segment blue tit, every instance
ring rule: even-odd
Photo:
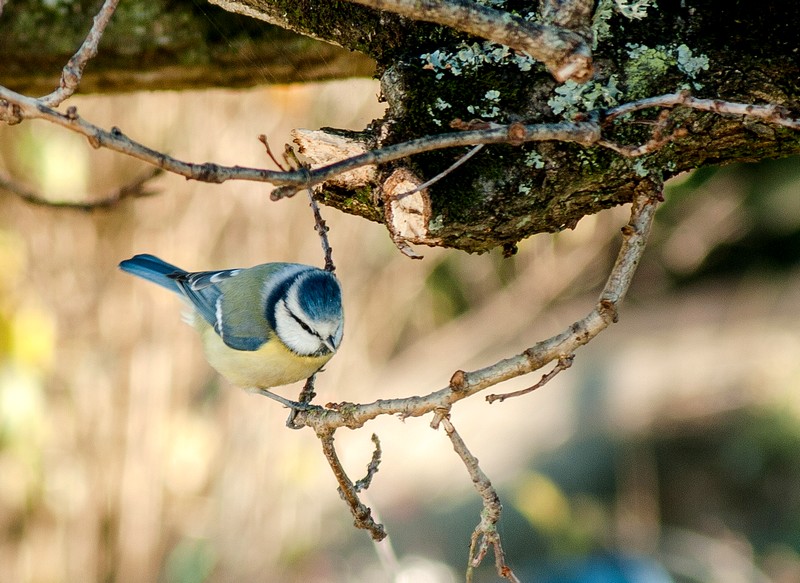
[[[186,319],[200,333],[208,360],[212,367],[234,384],[244,387],[267,388],[287,384],[308,378],[329,361],[340,345],[343,334],[343,314],[340,283],[331,272],[306,265],[291,263],[268,263],[249,268],[189,273],[152,255],[142,254],[121,262],[119,266],[122,270],[155,283],[181,296],[192,308]]]

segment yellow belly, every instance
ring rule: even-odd
[[[266,388],[284,385],[306,379],[319,370],[334,354],[328,354],[317,357],[306,357],[295,354],[275,337],[256,351],[242,351],[233,349],[226,345],[212,327],[204,322],[195,324],[201,334],[207,358],[212,367],[232,383],[245,388]]]

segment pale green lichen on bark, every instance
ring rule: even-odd
[[[592,28],[593,38],[592,49],[596,50],[601,42],[611,38],[612,34],[609,22],[614,15],[618,13],[630,20],[638,20],[648,17],[648,8],[656,8],[656,0],[600,0],[597,5],[592,21]]]
[[[703,86],[697,81],[697,77],[709,68],[709,59],[705,54],[695,55],[690,47],[684,44],[676,45],[658,45],[651,47],[639,44],[627,44],[627,54],[629,58],[624,67],[625,81],[627,88],[626,95],[627,99],[639,99],[652,96],[657,88],[661,86],[670,76],[676,77],[676,89],[699,89]]]
[[[612,73],[605,82],[598,80],[593,80],[583,84],[579,84],[569,80],[554,90],[555,95],[548,100],[548,104],[555,115],[561,114],[566,119],[570,119],[576,114],[582,112],[588,112],[596,109],[609,107],[617,105],[621,92],[618,86],[618,77]]]

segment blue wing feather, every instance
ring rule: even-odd
[[[141,254],[120,263],[120,269],[157,284],[185,298],[202,318],[210,324],[228,346],[238,350],[253,351],[258,349],[268,340],[269,334],[259,305],[252,305],[248,302],[237,302],[233,305],[225,300],[223,284],[243,271],[239,269],[232,269],[216,271],[188,272],[149,254]],[[221,302],[226,313],[226,318],[219,318],[218,307]],[[258,321],[264,321],[263,326]]]

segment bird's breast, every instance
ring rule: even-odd
[[[251,387],[266,388],[284,385],[306,379],[319,370],[334,355],[330,353],[320,356],[300,356],[292,352],[279,340],[274,336],[259,348],[253,351],[236,350],[226,345],[211,326],[199,326],[208,360],[212,367],[232,383],[245,388]]]

